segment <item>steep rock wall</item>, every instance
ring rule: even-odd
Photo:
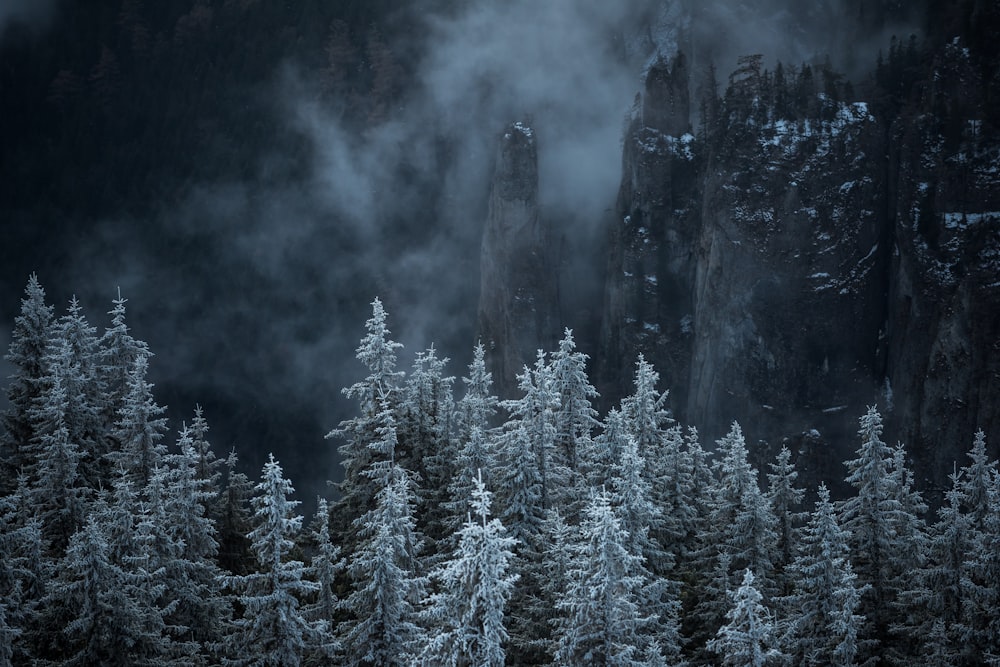
[[[537,150],[534,131],[519,121],[508,126],[500,138],[481,252],[481,288],[478,315],[479,338],[486,348],[488,361],[498,393],[502,396],[510,396],[516,386],[515,377],[525,364],[531,364],[538,349],[551,350],[557,340],[559,303],[555,275],[555,258],[551,256],[551,231],[539,216]]]

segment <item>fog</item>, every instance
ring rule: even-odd
[[[406,15],[419,42],[416,80],[385,121],[360,136],[347,130],[315,94],[316,82],[294,62],[276,63],[260,114],[274,114],[309,147],[307,175],[293,181],[267,178],[290,158],[279,151],[259,156],[253,182],[227,180],[193,185],[179,201],[162,202],[152,218],[109,218],[72,244],[71,263],[53,275],[38,275],[61,313],[70,292],[79,295],[91,321],[102,331],[118,287],[127,299],[134,334],[152,344],[151,376],[176,425],[204,403],[218,453],[235,446],[255,473],[268,451],[281,460],[303,496],[325,492],[323,480],[339,475],[333,444],[322,436],[352,413],[339,391],[366,374],[353,355],[375,295],[385,302],[395,338],[404,343],[403,369],[417,352],[434,343],[456,377],[463,374],[474,344],[479,246],[497,135],[510,120],[527,121],[538,136],[540,197],[543,214],[558,222],[573,254],[596,246],[619,185],[623,123],[650,59],[683,48],[693,52],[696,69],[714,61],[722,82],[740,54],[756,52],[793,62],[817,57],[824,49],[836,49],[835,58],[860,57],[847,38],[855,19],[844,14],[850,2],[820,3],[804,14],[797,3],[573,0],[462,3],[456,14]],[[42,3],[0,3],[0,28],[13,19],[45,20]],[[27,277],[5,289],[12,304]]]

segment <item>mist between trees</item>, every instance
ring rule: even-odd
[[[345,474],[305,528],[293,485],[272,453],[255,484],[239,467],[236,451],[221,458],[210,445],[208,420],[199,407],[172,438],[146,375],[153,353],[126,326],[125,298],[114,299],[104,333],[89,323],[75,298],[58,317],[34,275],[29,281],[6,358],[15,369],[6,390],[0,511],[0,664],[434,665],[698,665],[853,665],[882,660],[906,664],[964,665],[996,660],[1000,647],[1000,479],[981,432],[973,436],[968,460],[955,462],[950,487],[932,516],[908,469],[905,448],[882,442],[882,418],[874,406],[859,418],[856,457],[845,462],[846,497],[833,500],[825,482],[808,491],[798,485],[794,453],[785,448],[763,472],[749,463],[745,436],[737,422],[710,448],[671,416],[656,370],[640,356],[635,365],[633,392],[602,416],[592,407],[597,395],[571,331],[518,376],[519,397],[501,401],[494,395],[482,345],[477,347],[459,384],[433,348],[418,353],[409,372],[400,370],[384,306],[376,299],[355,356],[368,373],[343,391],[357,409],[328,434]]]

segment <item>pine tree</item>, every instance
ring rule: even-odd
[[[335,640],[338,615],[342,603],[337,596],[338,582],[345,565],[338,547],[332,543],[330,532],[330,510],[326,498],[318,498],[316,514],[310,532],[311,560],[307,572],[308,579],[317,585],[317,589],[308,603],[302,606],[302,615],[309,621],[325,626],[323,634],[323,643],[315,648],[310,657],[313,662],[321,663],[323,657],[335,656],[342,651],[342,646]]]
[[[581,541],[576,547],[565,597],[556,604],[562,614],[560,618],[555,665],[632,665],[640,661],[650,643],[644,632],[653,619],[642,616],[638,600],[644,583],[639,571],[643,558],[629,552],[626,545],[629,539],[614,512],[609,493],[596,493],[586,509],[580,531]]]
[[[234,450],[226,459],[227,475],[227,485],[218,499],[214,514],[219,518],[216,520],[217,538],[219,544],[218,563],[225,570],[236,575],[246,574],[252,569],[250,545],[247,535],[252,528],[251,515],[248,504],[253,491],[253,486],[246,474],[237,470],[238,458]]]
[[[111,560],[108,542],[97,518],[92,516],[72,538],[42,605],[44,611],[41,622],[46,631],[40,657],[68,665],[170,665],[172,649],[155,598],[161,591],[161,587],[153,583],[149,573],[140,569],[131,572]]]
[[[371,445],[380,435],[377,429],[384,428],[386,415],[390,413],[395,421],[404,373],[396,371],[397,351],[403,345],[392,340],[387,325],[387,315],[381,302],[377,297],[372,303],[373,315],[366,323],[367,333],[361,340],[355,356],[370,371],[366,378],[343,390],[344,395],[358,402],[359,415],[342,423],[328,434],[327,438],[342,438],[345,442],[337,448],[345,478],[337,485],[340,495],[334,515],[336,532],[345,537],[345,544],[352,547],[357,538],[353,534],[353,522],[371,506],[378,487],[371,478],[363,474],[376,459],[376,450]]]
[[[851,567],[847,536],[838,524],[835,509],[826,486],[820,485],[815,511],[811,515],[794,558],[788,568],[792,591],[783,601],[787,624],[784,641],[785,651],[792,663],[798,665],[826,665],[848,667],[855,664],[860,631],[864,618],[856,613],[862,591],[856,584],[856,577]]]
[[[840,523],[850,537],[852,561],[861,584],[870,586],[869,591],[863,598],[859,610],[869,621],[874,640],[882,643],[881,654],[906,653],[906,644],[891,642],[890,627],[898,611],[899,595],[909,573],[920,567],[924,548],[919,519],[912,513],[922,507],[919,498],[909,487],[909,474],[902,462],[901,452],[896,454],[881,440],[882,418],[875,407],[871,407],[860,419],[859,435],[862,441],[857,458],[846,462],[849,473],[846,481],[857,489],[857,495],[842,502],[840,506]],[[873,657],[862,653],[859,660]]]
[[[555,429],[554,452],[557,460],[571,471],[571,486],[578,488],[575,494],[579,495],[585,486],[581,473],[580,451],[588,448],[595,429],[599,426],[598,415],[591,402],[600,396],[587,377],[586,366],[588,355],[577,351],[572,330],[566,329],[558,350],[551,355],[550,374],[552,389],[558,401],[558,405],[554,410],[554,425]]]
[[[33,417],[40,428],[36,435],[39,456],[35,468],[31,474],[33,481],[27,491],[28,501],[36,516],[41,520],[43,535],[50,554],[56,557],[61,556],[71,537],[83,524],[88,504],[92,494],[90,489],[83,486],[80,471],[83,456],[78,445],[71,437],[66,418],[67,396],[59,374],[52,374],[49,379],[47,390],[33,411]]]
[[[708,647],[722,658],[722,664],[735,667],[763,667],[770,664],[779,664],[783,657],[778,649],[774,647],[774,628],[768,611],[762,602],[762,595],[754,586],[754,577],[751,571],[747,568],[741,585],[732,597],[732,606],[726,617],[729,622],[721,627],[716,638],[710,642]]]
[[[304,579],[305,567],[303,563],[289,558],[297,533],[301,530],[302,517],[293,512],[300,502],[288,498],[295,490],[285,477],[280,466],[271,454],[263,468],[261,481],[256,485],[252,503],[254,510],[254,528],[249,534],[252,550],[258,561],[259,571],[240,577],[228,577],[229,584],[240,591],[239,600],[244,607],[243,617],[234,622],[235,630],[229,641],[229,657],[225,660],[226,664],[277,667],[297,667],[308,648],[320,641],[323,625],[306,621],[299,607],[299,596],[314,593],[318,588],[317,584]]]
[[[799,528],[803,514],[798,509],[806,492],[795,485],[798,475],[794,465],[791,461],[791,451],[784,445],[779,452],[774,463],[770,464],[772,472],[767,475],[768,481],[767,497],[771,510],[777,521],[776,531],[778,540],[776,567],[777,587],[779,594],[788,594],[788,580],[782,573],[791,563],[795,553],[799,537]]]
[[[163,509],[166,533],[178,548],[172,562],[167,565],[168,587],[167,598],[176,604],[167,621],[177,628],[185,628],[179,636],[186,641],[197,643],[199,654],[206,657],[213,655],[222,639],[225,624],[230,620],[231,610],[221,590],[222,573],[216,562],[219,550],[215,527],[206,512],[217,499],[210,480],[199,476],[202,457],[193,440],[194,433],[185,426],[181,430],[177,445],[179,452],[165,457],[165,466],[154,473],[155,486],[163,489]]]
[[[32,410],[38,404],[45,389],[45,379],[48,374],[45,359],[53,322],[53,307],[45,304],[45,292],[32,273],[25,289],[25,297],[21,302],[21,311],[14,321],[10,346],[4,359],[14,367],[6,392],[9,406],[3,417],[3,427],[0,431],[0,474],[0,494],[12,493],[19,474],[34,467],[35,457],[32,453],[32,447],[36,440],[36,428],[32,416]]]
[[[1000,662],[1000,620],[994,611],[1000,607],[1000,475],[994,474],[987,492],[987,505],[990,509],[983,519],[983,530],[974,533],[974,541],[967,559],[968,578],[962,581],[969,605],[969,622],[962,637],[969,643],[970,659],[988,664]],[[974,526],[975,514],[970,512],[969,516]]]
[[[982,532],[992,509],[990,505],[990,490],[997,476],[997,462],[989,460],[986,451],[985,433],[979,429],[975,435],[973,446],[968,455],[971,460],[968,466],[961,469],[961,490],[963,498],[963,510],[971,519],[971,530],[978,532]]]
[[[362,541],[358,550],[348,560],[348,572],[354,586],[344,605],[352,617],[340,626],[347,665],[370,665],[391,666],[408,664],[420,638],[420,629],[417,623],[417,606],[425,591],[425,579],[418,574],[418,557],[423,542],[416,531],[413,511],[415,500],[411,475],[403,468],[393,465],[381,477],[384,484],[377,494],[375,508],[356,521]]]
[[[45,383],[46,392],[53,386],[56,375],[64,392],[63,401],[64,420],[69,440],[77,445],[81,456],[79,470],[83,485],[98,490],[107,476],[107,467],[104,457],[110,449],[102,416],[106,408],[106,395],[100,371],[98,341],[95,328],[89,325],[77,300],[73,297],[65,314],[54,323],[45,356],[45,362],[49,375]],[[43,397],[35,404],[37,406],[52,401]]]
[[[507,632],[504,625],[504,609],[511,596],[517,576],[511,572],[515,539],[508,536],[499,519],[490,519],[491,494],[487,491],[481,477],[477,477],[472,494],[472,512],[459,532],[458,548],[450,559],[430,573],[430,578],[438,583],[438,591],[427,599],[427,608],[422,615],[428,625],[427,637],[417,659],[417,664],[430,666],[445,665],[473,665],[485,667],[501,667],[505,664]]]
[[[448,485],[454,473],[456,452],[453,446],[453,424],[455,407],[452,392],[453,377],[443,375],[448,358],[439,359],[432,346],[426,352],[418,353],[414,362],[413,369],[404,386],[400,411],[398,463],[416,474],[421,481],[423,490],[417,516],[421,532],[433,542],[443,538],[446,532]]]
[[[126,307],[127,299],[122,298],[119,290],[118,297],[112,302],[113,306],[109,314],[112,318],[110,327],[106,329],[99,342],[99,363],[107,396],[105,408],[105,419],[109,427],[113,427],[124,407],[126,397],[129,392],[129,376],[133,372],[138,359],[143,358],[148,361],[152,354],[145,342],[136,339],[132,336],[126,323]]]
[[[133,367],[126,373],[125,390],[113,433],[121,451],[113,452],[110,456],[112,462],[124,469],[139,489],[143,489],[149,482],[154,469],[160,467],[167,450],[161,441],[166,429],[166,418],[162,417],[166,409],[156,404],[152,394],[152,385],[146,381],[148,361],[146,356],[138,355],[135,360]]]

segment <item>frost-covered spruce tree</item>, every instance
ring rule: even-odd
[[[33,468],[36,456],[31,452],[36,439],[36,426],[31,413],[45,390],[45,379],[47,375],[45,356],[53,322],[53,307],[45,303],[45,292],[33,273],[29,278],[21,304],[20,314],[15,318],[9,348],[4,358],[13,368],[6,390],[9,406],[3,417],[3,427],[0,431],[0,474],[0,494],[13,493],[19,473]]]
[[[162,585],[156,584],[148,572],[141,569],[129,571],[126,566],[112,561],[106,536],[97,517],[92,516],[72,538],[65,555],[56,568],[57,576],[49,582],[40,623],[43,629],[39,658],[67,665],[149,666],[175,664],[173,646],[166,632],[157,598],[162,592]]]
[[[881,416],[873,405],[859,421],[861,442],[857,458],[846,462],[849,474],[846,481],[857,489],[857,495],[842,502],[839,508],[840,523],[850,537],[852,562],[861,584],[870,586],[869,592],[863,596],[859,612],[867,618],[875,640],[883,645],[877,653],[885,655],[904,654],[907,649],[906,642],[894,641],[890,634],[890,627],[898,617],[901,587],[906,585],[906,577],[923,561],[923,543],[919,519],[912,513],[920,507],[919,497],[909,488],[909,474],[898,455],[881,440],[882,426]],[[861,654],[859,661],[873,656]]]
[[[838,525],[836,512],[826,485],[820,485],[815,510],[811,515],[788,571],[793,590],[782,602],[785,616],[783,650],[794,665],[850,667],[855,664],[860,632],[864,619],[856,613],[861,593],[851,566],[846,534]]]
[[[961,473],[957,471],[950,476],[952,485],[945,494],[945,502],[938,510],[939,520],[930,529],[927,559],[923,568],[911,574],[913,582],[905,595],[905,602],[915,613],[905,628],[911,641],[924,646],[920,653],[924,655],[932,654],[942,661],[933,664],[955,663],[968,646],[962,639],[971,620],[968,613],[969,603],[964,583],[969,579],[968,557],[971,551],[974,538],[971,517],[962,512],[963,495]]]
[[[390,339],[386,311],[377,297],[372,303],[372,316],[366,323],[367,332],[356,351],[356,357],[368,370],[368,375],[362,380],[343,390],[344,395],[358,402],[358,414],[354,418],[341,422],[338,427],[327,434],[326,438],[341,438],[345,441],[338,447],[344,478],[337,486],[341,496],[333,513],[335,532],[343,537],[345,545],[352,546],[355,540],[353,522],[364,514],[372,505],[378,487],[371,478],[363,474],[378,458],[371,444],[380,437],[377,431],[388,410],[396,420],[405,373],[396,371],[397,351],[404,346]]]
[[[259,571],[240,577],[228,577],[229,584],[240,592],[238,598],[243,608],[243,617],[234,621],[234,630],[228,639],[226,664],[277,667],[297,667],[309,647],[323,642],[320,636],[326,627],[304,619],[298,597],[315,592],[318,586],[304,578],[305,568],[303,562],[288,558],[294,546],[294,538],[301,529],[302,517],[294,513],[299,502],[288,498],[295,491],[272,454],[263,467],[261,481],[256,486],[252,503],[254,510],[254,527],[249,536],[259,567]]]
[[[425,352],[418,353],[404,387],[399,411],[397,462],[417,475],[423,489],[418,507],[417,516],[421,532],[433,543],[446,535],[446,526],[448,493],[447,488],[453,474],[456,455],[453,438],[454,404],[452,389],[454,377],[443,375],[448,358],[438,358],[433,346]]]
[[[93,489],[99,489],[107,475],[104,456],[109,450],[103,418],[106,402],[106,395],[100,370],[98,341],[95,328],[89,325],[77,300],[72,298],[66,313],[53,324],[44,362],[50,379],[45,382],[46,390],[53,386],[51,379],[58,375],[64,394],[64,420],[69,439],[76,444],[81,454],[80,475],[85,485]],[[48,399],[41,398],[35,405],[44,404]]]
[[[490,517],[491,495],[486,489],[481,477],[477,477],[472,494],[472,512],[459,532],[458,547],[452,557],[430,573],[430,579],[437,583],[437,591],[428,598],[427,607],[422,614],[427,630],[416,663],[427,667],[469,665],[484,667],[501,667],[505,664],[507,632],[504,623],[505,607],[511,596],[517,575],[512,573],[513,550],[516,540],[508,535],[500,520]]]
[[[422,538],[416,530],[413,513],[415,503],[414,484],[411,474],[399,465],[389,465],[385,471],[373,470],[371,477],[379,479],[381,487],[377,494],[375,507],[356,521],[361,542],[359,547],[348,559],[348,571],[354,588],[343,604],[351,617],[341,625],[341,639],[345,652],[345,664],[391,666],[408,664],[420,638],[420,629],[417,623],[417,606],[425,594],[426,580],[418,574]]]
[[[129,375],[133,372],[137,360],[142,357],[148,360],[152,355],[147,343],[132,336],[126,323],[126,302],[119,290],[118,297],[112,301],[112,310],[108,313],[111,317],[111,326],[106,329],[99,342],[99,365],[107,395],[105,406],[105,420],[108,427],[113,428],[124,406],[126,397],[129,392]]]
[[[508,655],[513,663],[534,664],[546,660],[549,645],[548,612],[543,601],[543,554],[546,549],[544,527],[547,501],[546,484],[554,481],[550,463],[554,437],[552,417],[553,396],[547,387],[546,367],[540,356],[534,372],[527,367],[517,378],[523,395],[521,399],[504,402],[504,407],[512,414],[498,437],[499,464],[495,487],[502,492],[498,499],[503,508],[499,518],[519,543],[515,571],[520,580],[510,605],[511,622],[507,627],[512,635]],[[565,484],[569,479],[562,475],[560,482]]]
[[[754,576],[748,568],[744,574],[742,583],[732,596],[732,606],[726,616],[728,622],[720,628],[715,639],[708,643],[709,648],[722,658],[722,665],[737,667],[763,667],[782,663],[783,655],[775,646],[774,636],[774,626],[769,612],[762,602],[763,598],[760,592],[754,587]]]
[[[745,440],[740,425],[734,422],[729,433],[717,443],[721,458],[718,462],[717,475],[719,481],[718,492],[711,522],[721,531],[719,545],[728,552],[732,559],[732,567],[737,570],[748,569],[755,573],[756,588],[769,597],[776,592],[775,565],[780,556],[776,548],[778,544],[777,521],[766,498],[760,489],[757,470],[748,462]]]
[[[39,605],[49,573],[50,562],[43,556],[43,542],[40,520],[30,516],[25,493],[25,487],[22,482],[15,492],[7,496],[0,496],[0,600],[6,611],[6,619],[11,645],[13,664],[29,664],[32,658],[31,647]]]
[[[973,445],[968,454],[971,461],[967,466],[961,469],[962,510],[971,519],[971,530],[980,533],[984,531],[987,519],[991,512],[990,499],[991,489],[997,477],[997,462],[989,460],[986,450],[985,434],[980,428],[975,435]]]
[[[468,368],[468,376],[461,378],[466,387],[465,393],[456,405],[454,438],[456,443],[456,451],[452,477],[448,485],[449,501],[445,504],[450,513],[447,525],[453,530],[458,530],[471,510],[472,493],[478,479],[482,479],[487,488],[491,488],[499,466],[496,430],[491,423],[499,409],[499,400],[492,392],[492,374],[486,370],[484,348],[480,342],[474,349],[473,359]]]
[[[221,590],[222,572],[216,562],[219,549],[215,527],[207,515],[207,509],[217,499],[210,480],[199,476],[200,453],[195,447],[192,431],[185,425],[180,432],[177,445],[179,452],[165,456],[164,467],[154,471],[155,487],[163,490],[163,509],[166,533],[178,547],[176,557],[168,568],[169,583],[168,598],[177,604],[167,620],[176,628],[186,628],[179,634],[185,641],[196,642],[201,656],[211,656],[220,643],[231,614],[231,609]]]
[[[591,440],[595,430],[600,424],[597,413],[591,402],[600,396],[589,380],[586,370],[588,355],[578,351],[571,330],[567,328],[556,352],[551,355],[550,364],[551,386],[559,404],[554,411],[555,440],[553,453],[557,460],[571,472],[570,485],[573,495],[580,496],[586,487],[585,480],[581,474],[581,451],[591,447]],[[568,515],[578,514],[579,507],[567,508]],[[577,504],[582,504],[584,499],[580,498]],[[572,497],[565,500],[572,501]]]
[[[650,642],[646,631],[653,619],[642,614],[638,600],[644,582],[640,572],[642,557],[628,552],[628,538],[612,507],[610,494],[603,491],[595,494],[586,509],[580,529],[580,541],[576,547],[565,596],[556,604],[561,614],[558,621],[558,638],[554,661],[558,665],[632,665],[640,663]]]
[[[334,656],[340,653],[342,648],[336,640],[336,628],[341,602],[337,595],[338,580],[345,566],[339,547],[333,544],[330,533],[330,511],[328,501],[324,498],[318,498],[316,514],[310,530],[309,545],[312,556],[306,573],[308,578],[317,585],[317,589],[302,607],[303,616],[309,621],[325,624],[328,632],[324,633],[325,644],[313,648],[309,657],[314,662],[321,664],[324,657]]]
[[[796,486],[798,474],[791,459],[791,452],[787,447],[783,446],[776,457],[775,462],[770,465],[771,471],[767,476],[768,482],[767,499],[777,522],[776,531],[778,542],[776,569],[777,589],[780,594],[786,594],[788,590],[788,580],[782,574],[791,562],[795,554],[799,537],[800,526],[805,515],[800,509],[805,490]]]
[[[71,537],[84,523],[87,508],[93,494],[92,489],[86,486],[80,471],[83,455],[77,442],[73,440],[67,424],[67,395],[59,372],[50,375],[45,393],[33,411],[33,417],[38,425],[37,440],[38,459],[30,476],[32,480],[26,492],[29,505],[41,522],[43,535],[49,554],[54,557],[61,556]]]
[[[988,504],[990,511],[984,518],[983,530],[975,534],[972,550],[968,557],[969,576],[964,585],[970,605],[970,620],[964,636],[969,643],[973,658],[989,664],[1000,663],[1000,617],[995,613],[1000,607],[1000,476],[994,475],[988,491]]]
[[[225,462],[227,471],[225,488],[216,501],[214,511],[217,540],[219,545],[218,560],[220,567],[232,574],[240,575],[249,573],[253,568],[253,557],[250,551],[250,542],[247,537],[252,527],[249,502],[253,492],[253,485],[246,474],[237,470],[238,460],[236,453],[232,450]]]
[[[163,457],[168,449],[162,442],[166,427],[165,408],[157,404],[152,394],[152,385],[146,380],[148,369],[148,357],[140,354],[126,375],[125,391],[112,434],[121,448],[108,456],[115,465],[124,469],[138,489],[143,489],[149,482],[154,469],[161,467]]]

